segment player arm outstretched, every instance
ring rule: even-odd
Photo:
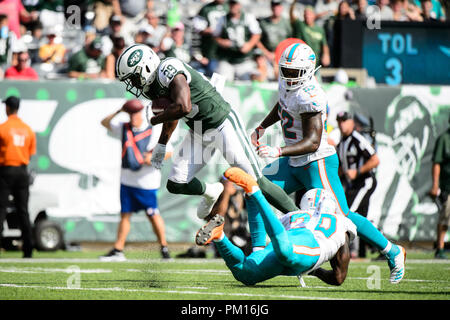
[[[338,251],[334,257],[330,260],[330,264],[333,270],[327,270],[319,268],[309,274],[317,277],[326,283],[332,285],[338,286],[342,284],[345,280],[348,271],[348,267],[350,260],[350,253],[349,244],[350,242],[348,234],[346,232],[346,239],[345,243]]]

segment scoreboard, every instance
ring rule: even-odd
[[[412,84],[450,84],[450,26],[437,28],[429,25],[419,26],[415,24],[407,27],[382,26],[378,29],[372,29],[364,28],[362,36],[362,67],[367,69],[369,75],[374,77],[377,83],[385,83],[389,85]]]

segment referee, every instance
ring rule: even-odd
[[[20,103],[19,98],[11,96],[2,102],[6,105],[7,122],[0,124],[0,240],[3,230],[3,226],[6,215],[6,209],[9,203],[9,195],[13,195],[14,199],[14,203],[19,220],[23,242],[22,247],[24,258],[32,258],[33,244],[32,228],[30,223],[28,209],[29,187],[29,177],[27,167],[31,156],[36,153],[36,138],[34,133],[31,128],[20,119],[17,115]]]
[[[374,170],[379,165],[379,159],[374,148],[368,140],[355,129],[355,122],[351,113],[347,112],[339,112],[336,118],[340,129],[342,138],[340,142],[337,146],[337,151],[340,163],[339,173],[345,190],[347,200],[351,211],[355,212],[367,218],[370,198],[376,187],[377,183]],[[360,238],[359,253],[359,257],[366,257],[366,245]]]

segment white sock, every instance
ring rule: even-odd
[[[206,183],[205,184],[205,191],[203,195],[203,196],[211,198],[215,196],[215,191],[218,184],[223,185],[219,182],[217,182],[212,184]]]
[[[250,196],[261,189],[258,187],[260,186],[255,185],[257,186],[254,186],[252,187],[252,191],[249,193],[246,194]]]
[[[389,240],[387,246],[380,252],[384,255],[387,255],[391,249],[392,248],[392,244]]]
[[[252,249],[252,253],[253,252],[259,251],[264,249],[266,247],[258,246],[257,247],[253,247]]]

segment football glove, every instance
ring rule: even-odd
[[[155,147],[152,152],[151,165],[153,167],[156,169],[161,169],[163,160],[164,160],[166,152],[166,145],[158,143]]]
[[[273,147],[266,145],[260,145],[259,147],[258,145],[257,151],[258,155],[262,158],[277,158],[281,156],[281,148],[279,147]]]
[[[265,131],[265,130],[262,126],[258,126],[251,135],[251,141],[254,146],[258,146],[259,144],[259,139],[264,135]]]

